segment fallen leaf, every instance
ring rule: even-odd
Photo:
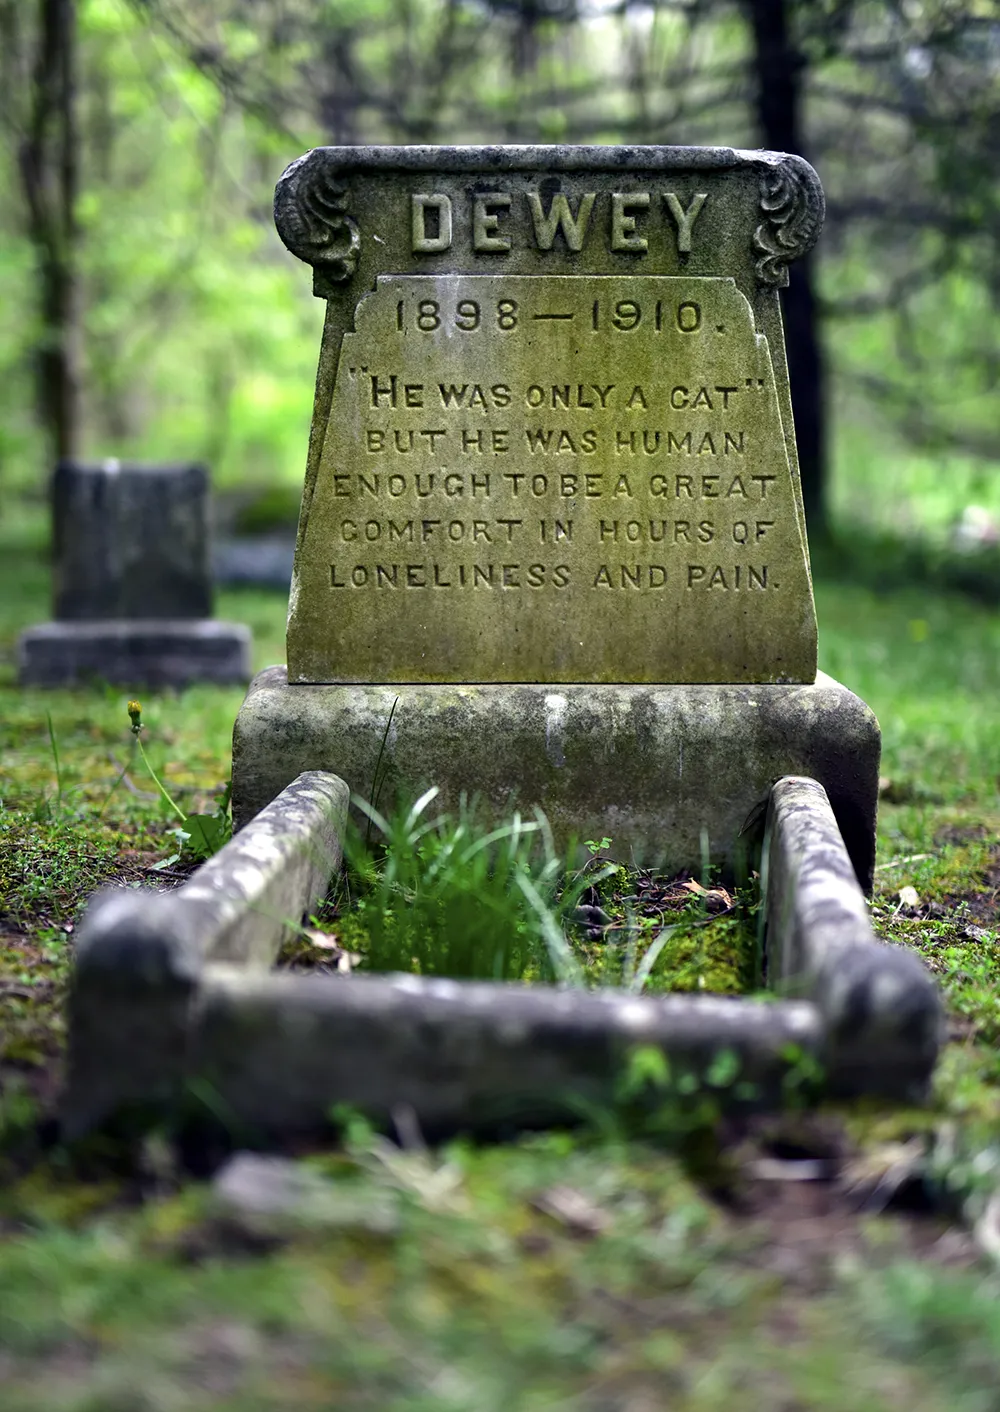
[[[555,1186],[540,1193],[531,1200],[532,1207],[542,1214],[547,1215],[566,1227],[576,1235],[595,1236],[606,1230],[611,1223],[610,1215],[597,1206],[584,1195],[572,1188],[564,1186]]]
[[[973,941],[989,941],[992,937],[991,931],[987,928],[972,924],[967,924],[963,929],[963,934],[966,939]]]
[[[317,948],[337,952],[342,950],[336,936],[311,929],[304,929],[304,935],[311,945]]]
[[[682,888],[696,895],[705,899],[706,906],[711,910],[718,910],[729,909],[733,904],[731,895],[723,888],[708,889],[693,879],[681,883]]]
[[[916,890],[912,885],[907,885],[899,889],[897,894],[900,906],[913,910],[919,909],[921,905],[921,901],[919,895]]]
[[[879,1211],[887,1206],[899,1188],[919,1177],[926,1166],[926,1151],[923,1138],[918,1136],[903,1142],[885,1142],[864,1151],[847,1163],[841,1173],[840,1186],[845,1197],[862,1210]]]
[[[835,1159],[825,1158],[806,1158],[790,1160],[767,1157],[759,1157],[749,1161],[746,1165],[747,1174],[758,1181],[827,1181],[835,1174],[837,1165]]]
[[[311,929],[303,929],[304,938],[315,948],[327,952],[336,972],[348,975],[362,960],[361,954],[346,951],[340,945],[335,935]]]

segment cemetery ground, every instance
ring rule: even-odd
[[[829,1108],[734,1124],[667,1094],[654,1119],[638,1118],[629,1090],[657,1080],[638,1060],[615,1110],[591,1114],[579,1131],[426,1151],[415,1133],[401,1150],[346,1114],[339,1146],[296,1155],[296,1169],[242,1174],[275,1194],[275,1210],[266,1215],[208,1182],[211,1153],[177,1150],[157,1134],[135,1148],[104,1140],[67,1152],[51,1125],[64,1042],[62,1015],[75,926],[88,893],[104,883],[169,881],[173,822],[138,760],[108,798],[131,752],[125,693],[115,689],[31,692],[14,686],[12,646],[18,629],[47,615],[48,576],[40,516],[8,519],[0,554],[0,725],[3,753],[0,839],[0,1381],[6,1410],[222,1408],[524,1409],[904,1408],[995,1408],[1000,1362],[1000,1187],[1000,622],[989,604],[947,590],[929,565],[876,567],[871,546],[816,554],[821,666],[874,706],[884,739],[874,919],[883,939],[918,949],[943,986],[950,1030],[926,1109]],[[230,734],[240,688],[143,694],[146,750],[184,809],[212,808],[228,775]],[[244,591],[219,595],[218,614],[252,625],[257,667],[283,659],[284,597]]]

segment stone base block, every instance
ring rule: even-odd
[[[246,682],[250,677],[251,632],[245,625],[207,619],[181,620],[119,619],[102,621],[55,621],[28,628],[20,637],[17,650],[18,676],[21,685],[68,686],[94,678],[122,686],[184,686],[198,682],[225,684]]]
[[[354,793],[370,798],[377,765],[384,780],[378,802],[382,809],[433,784],[441,788],[440,807],[454,810],[462,793],[478,796],[486,813],[496,817],[541,805],[561,846],[571,840],[612,838],[611,857],[669,869],[700,866],[705,835],[712,861],[732,868],[777,779],[789,774],[812,777],[825,788],[860,884],[871,890],[881,733],[871,708],[847,689],[822,673],[812,685],[289,685],[284,667],[272,667],[256,675],[234,728],[233,807],[236,826],[242,826],[304,770],[322,769],[342,777]]]

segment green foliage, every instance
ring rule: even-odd
[[[518,815],[493,830],[479,822],[476,808],[464,803],[457,818],[431,817],[430,807],[438,791],[432,788],[412,806],[385,817],[364,800],[353,801],[379,832],[377,853],[369,848],[369,836],[354,832],[346,848],[351,867],[333,924],[345,949],[358,952],[366,969],[468,978],[540,981],[617,987],[629,990],[742,993],[753,984],[754,902],[749,888],[717,917],[707,912],[705,898],[666,881],[670,910],[659,918],[635,915],[635,886],[650,879],[611,862],[596,866],[596,850],[579,870],[557,854],[543,814],[526,821]],[[286,959],[302,965],[308,955],[295,941]],[[602,907],[578,906],[585,895],[601,899]]]
[[[278,530],[294,530],[298,520],[301,496],[300,487],[294,483],[279,483],[264,488],[237,512],[234,522],[234,531],[248,535],[261,534]]]
[[[975,1274],[934,1272],[913,1260],[898,1263],[881,1274],[855,1275],[851,1284],[871,1337],[901,1361],[936,1383],[948,1404],[973,1411],[989,1407],[1000,1379],[1000,1311],[996,1280]]]
[[[910,545],[922,547],[925,559],[937,560],[940,567],[959,571],[966,563],[974,570],[977,556],[972,548],[959,557],[947,553],[966,506],[977,506],[1000,523],[1000,483],[994,460],[948,444],[911,447],[887,419],[856,395],[840,399],[830,490],[831,511],[846,540],[861,530],[869,541],[872,535],[882,534],[883,544],[866,543],[858,561],[867,556],[870,567],[890,575]],[[833,342],[838,355],[879,362],[881,350],[852,350],[846,333]],[[979,553],[994,565],[991,601],[995,601],[1000,573],[1000,546],[985,545]]]
[[[232,833],[232,821],[230,815],[232,784],[231,780],[225,785],[215,810],[210,813],[194,813],[185,811],[174,799],[150,762],[142,741],[141,703],[130,699],[127,707],[134,743],[145,767],[165,804],[181,822],[181,827],[170,831],[177,840],[178,852],[157,866],[166,867],[183,858],[199,862],[213,855],[228,841]]]
[[[185,815],[185,830],[189,835],[187,848],[191,856],[200,861],[218,852],[232,836],[232,821],[230,812],[231,790],[230,780],[221,793],[217,809],[211,813],[189,813]]]
[[[995,702],[1000,694],[1000,620],[994,611],[955,594],[931,593],[918,583],[878,590],[830,576],[816,576],[820,667],[852,689],[871,705],[880,720],[883,739],[883,774],[899,785],[908,782],[915,802],[977,802],[996,809],[1000,806],[1000,734],[997,730]]]
[[[947,1271],[937,1265],[963,1250],[959,1229],[937,1244],[935,1218],[873,1217],[808,1205],[833,1196],[821,1183],[770,1183],[749,1220],[706,1196],[726,1174],[716,1102],[743,1082],[723,1050],[686,1095],[655,1050],[635,1055],[626,1072],[616,1121],[504,1144],[400,1152],[346,1114],[349,1150],[308,1159],[336,1187],[399,1193],[400,1229],[377,1237],[358,1226],[265,1239],[212,1209],[207,1189],[142,1157],[127,1183],[112,1177],[124,1154],[112,1148],[85,1181],[62,1149],[42,1149],[33,1124],[53,1108],[74,925],[89,891],[107,881],[138,882],[163,851],[163,801],[119,789],[101,820],[96,815],[123,759],[125,693],[96,686],[48,693],[13,686],[12,645],[16,630],[46,614],[47,576],[37,518],[13,537],[9,518],[0,533],[0,736],[5,811],[0,815],[0,896],[6,911],[0,953],[0,1138],[30,1152],[30,1167],[0,1172],[0,1343],[5,1407],[67,1412],[135,1406],[137,1396],[207,1412],[221,1403],[285,1412],[291,1393],[306,1412],[353,1404],[415,1412],[455,1405],[489,1412],[557,1406],[670,1406],[680,1412],[723,1412],[734,1407],[987,1409],[996,1401],[996,1280],[979,1264]],[[822,569],[817,579],[823,664],[871,701],[886,734],[883,773],[909,792],[881,810],[878,922],[887,938],[937,960],[958,1040],[947,1047],[929,1110],[861,1116],[908,1135],[951,1122],[954,1140],[935,1142],[928,1171],[946,1198],[964,1209],[993,1189],[1000,1088],[996,1057],[993,941],[962,935],[969,924],[997,934],[985,917],[1000,808],[996,785],[997,618],[992,608],[896,581],[875,590]],[[242,690],[206,687],[144,700],[150,759],[177,799],[209,798],[229,773],[231,728]],[[279,595],[222,594],[219,613],[254,625],[259,664],[280,659],[285,605]],[[895,894],[906,882],[949,916],[904,917]],[[622,879],[599,884],[606,909]]]
[[[267,492],[278,482],[301,484],[323,305],[311,297],[307,272],[281,249],[268,218],[273,183],[287,162],[317,142],[537,141],[755,143],[747,7],[723,3],[606,7],[581,13],[577,6],[340,0],[324,4],[188,0],[79,0],[78,11],[85,373],[85,452],[90,455],[205,458],[221,486]],[[919,507],[889,484],[871,406],[928,451],[922,473],[934,528],[968,504],[996,507],[994,392],[997,322],[981,315],[996,304],[996,87],[992,29],[979,7],[941,5],[793,5],[794,24],[809,64],[806,88],[810,149],[831,195],[829,230],[820,248],[823,308],[849,449],[838,456],[837,512],[908,525]],[[17,22],[4,32],[4,103],[0,113],[0,184],[9,194],[0,222],[0,485],[37,488],[47,471],[35,416],[31,366],[40,335],[36,256],[27,239],[17,166],[30,108],[34,6],[6,1]]]
[[[398,810],[387,819],[365,800],[353,801],[376,825],[384,852],[377,860],[356,834],[346,850],[360,891],[354,912],[365,937],[358,942],[367,968],[377,971],[414,970],[417,974],[493,980],[536,979],[578,980],[578,969],[562,930],[562,914],[573,898],[570,892],[557,897],[565,870],[542,814],[528,821],[515,814],[510,822],[487,832],[477,824],[475,805],[463,804],[457,818],[428,816],[438,789],[427,790],[409,809]]]

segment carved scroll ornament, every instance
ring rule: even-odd
[[[348,192],[347,183],[337,179],[324,162],[320,153],[312,152],[300,158],[289,166],[277,185],[274,204],[274,217],[277,230],[287,248],[300,259],[313,266],[317,275],[335,283],[341,283],[351,278],[356,268],[361,242],[358,224],[346,211]]]
[[[753,245],[758,257],[755,268],[758,281],[766,286],[785,287],[789,283],[788,264],[806,254],[815,244],[822,228],[825,214],[825,201],[821,185],[813,168],[801,158],[787,156],[780,164],[763,174],[760,184],[760,206],[763,217],[753,236]]]

